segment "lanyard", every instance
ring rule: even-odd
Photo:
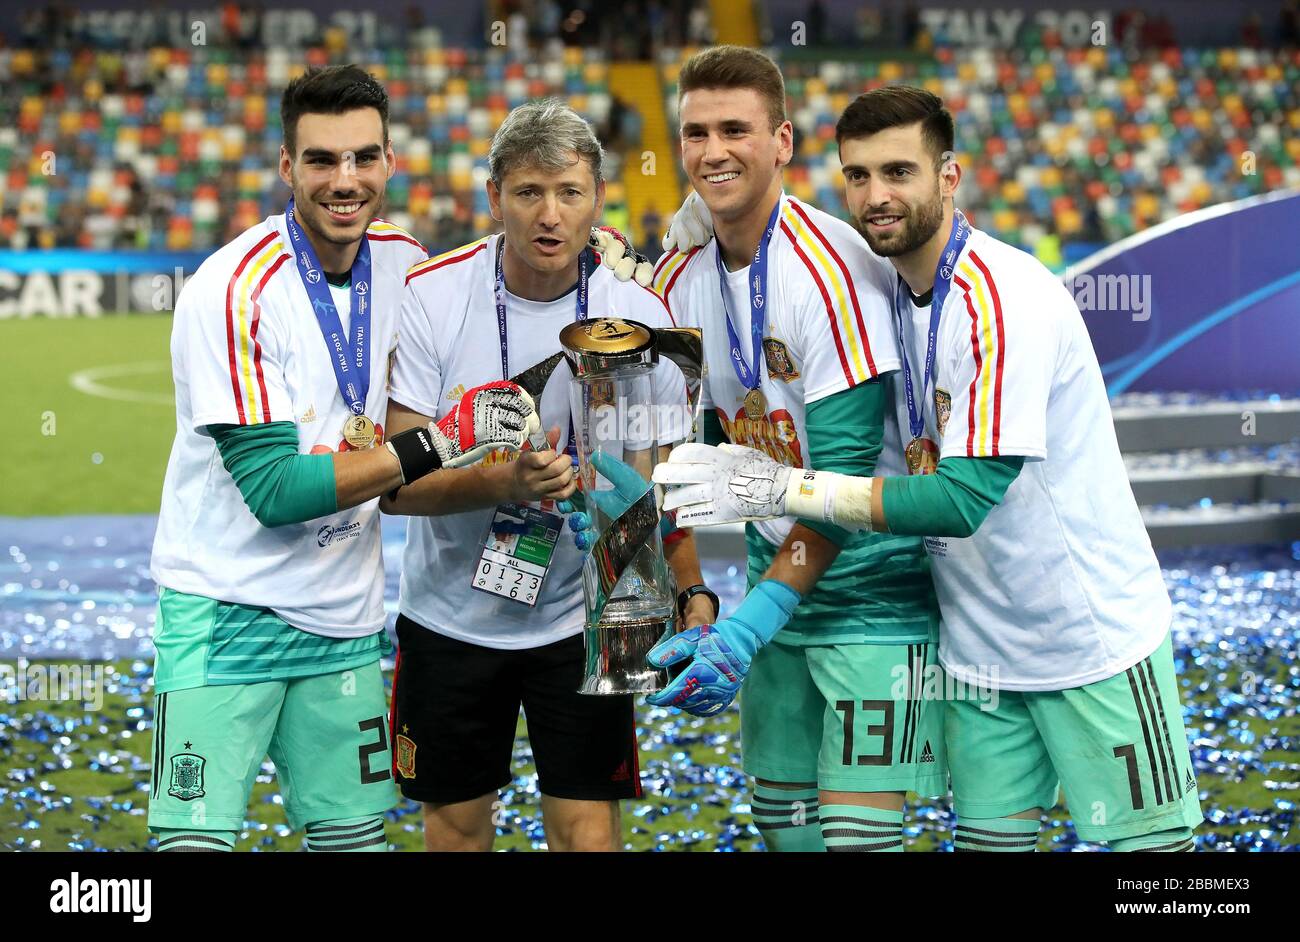
[[[296,253],[297,270],[311,302],[319,327],[329,349],[338,387],[345,403],[354,415],[363,415],[370,384],[369,353],[371,254],[367,239],[363,237],[351,270],[351,338],[345,333],[330,291],[324,283],[324,275],[314,249],[296,221],[294,201],[291,197],[286,210],[287,228]]]
[[[753,369],[746,363],[740,347],[740,341],[731,319],[727,274],[723,265],[721,247],[715,243],[715,256],[724,310],[724,315],[730,346],[730,358],[737,377],[742,385],[749,390],[757,389],[761,382],[759,367],[765,324],[764,313],[766,301],[768,248],[782,202],[779,198],[771,213],[765,230],[751,263],[749,283],[750,319]]]
[[[503,268],[503,252],[506,237],[502,236],[497,246],[494,281],[494,297],[498,327],[503,379],[509,380],[507,315],[505,300],[505,288]],[[588,292],[589,270],[588,251],[585,247],[579,258],[579,276],[577,294],[575,302],[575,321],[581,321],[588,317]]]
[[[927,394],[929,385],[934,378],[934,365],[939,321],[943,305],[950,288],[956,260],[970,232],[970,228],[961,210],[955,210],[953,228],[936,268],[931,301],[922,387],[923,396]],[[899,275],[897,281],[894,307],[898,323],[902,363],[911,437],[916,440],[924,430],[923,405],[918,406],[915,395],[911,369],[909,364],[907,335],[904,331],[903,311],[911,308],[904,279]]]
[[[494,278],[494,298],[499,336],[500,351],[503,379],[509,380],[507,313],[505,299],[505,287],[503,265],[503,255],[505,238],[503,234],[497,243]],[[577,294],[575,301],[575,321],[585,320],[588,315],[589,285],[589,252],[585,247],[579,257],[579,274]],[[577,454],[574,424],[571,415],[570,420],[570,432],[567,450],[573,457]]]

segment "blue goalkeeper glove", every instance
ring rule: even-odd
[[[594,491],[589,497],[609,519],[616,519],[647,492],[652,485],[626,463],[603,452],[597,452],[592,455],[592,463],[596,470],[615,486],[612,490]],[[573,497],[556,503],[561,513],[569,514],[569,527],[574,533],[574,541],[585,555],[595,543],[597,536],[592,519],[586,511],[586,495],[576,491]]]
[[[666,689],[647,697],[647,702],[661,706],[676,706],[696,716],[710,716],[722,711],[734,700],[749,670],[754,654],[784,627],[801,599],[801,594],[778,580],[766,579],[753,588],[731,616],[712,625],[704,625],[689,629],[661,642],[648,653],[647,660],[654,668],[665,668],[689,658],[691,663]]]

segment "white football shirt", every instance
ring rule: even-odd
[[[503,377],[494,293],[497,234],[419,264],[409,272],[401,317],[401,342],[393,372],[391,399],[419,413],[438,419],[452,410],[466,389],[514,376],[560,352],[559,332],[575,320],[576,290],[550,302],[529,301],[505,292],[509,372]],[[495,509],[487,508],[452,514],[409,519],[401,582],[399,610],[416,623],[451,638],[498,649],[522,649],[542,646],[580,633],[585,622],[581,578],[582,559],[568,530],[562,532],[535,608],[479,590],[471,585]],[[607,268],[594,264],[589,276],[588,317],[615,316],[637,321],[653,328],[674,326],[664,303],[653,292],[632,282],[619,282]],[[657,409],[659,443],[669,446],[687,437],[685,378],[670,360],[661,359],[653,377]],[[560,426],[562,448],[570,434],[570,369],[561,361],[542,390],[539,409],[543,429]],[[485,466],[514,459],[518,456],[503,449],[484,458]],[[533,505],[554,513],[553,501]]]
[[[1170,628],[1172,607],[1122,463],[1102,375],[1081,315],[1064,285],[1036,259],[974,228],[960,255],[940,317],[935,356],[936,379],[923,394],[920,387],[931,307],[912,304],[904,328],[915,392],[925,411],[926,436],[939,444],[939,457],[1025,456],[1023,468],[1002,499],[970,539],[926,537],[942,617],[939,657],[946,670],[967,683],[987,682],[989,668],[996,666],[1001,688],[1028,691],[1067,689],[1116,675],[1156,650]],[[902,372],[893,376],[897,417],[904,445],[910,437]]]
[[[703,405],[716,410],[730,442],[759,449],[783,465],[810,468],[805,420],[807,405],[898,368],[900,363],[889,298],[893,284],[850,225],[784,194],[778,223],[769,247],[763,349],[758,366],[767,414],[759,420],[747,419],[742,402],[747,391],[733,367],[717,267],[717,240],[684,253],[670,252],[658,262],[653,286],[665,298],[679,324],[702,328],[707,369]],[[730,313],[745,361],[753,370],[749,282],[750,268],[728,273]],[[756,522],[760,534],[773,545],[781,545],[794,525],[794,517]]]
[[[317,520],[273,528],[263,527],[249,510],[205,427],[215,424],[244,425],[291,421],[297,428],[301,454],[350,450],[341,430],[351,414],[339,393],[329,350],[301,280],[283,214],[266,219],[211,255],[185,284],[176,304],[171,346],[176,402],[176,435],[166,473],[151,566],[152,577],[162,586],[227,602],[268,607],[293,627],[332,637],[359,637],[380,630],[384,625],[382,563],[377,499]],[[427,255],[417,241],[398,227],[376,220],[366,232],[372,254],[370,380],[365,413],[381,427],[387,409],[389,362],[397,337],[398,311],[408,268]],[[345,329],[350,323],[350,289],[330,289]]]

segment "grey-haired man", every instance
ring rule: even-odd
[[[542,428],[550,430],[547,450],[489,457],[472,472],[449,472],[440,486],[406,486],[383,509],[410,516],[398,621],[399,657],[392,711],[395,774],[405,796],[424,802],[425,842],[429,850],[490,850],[500,818],[497,791],[512,782],[512,748],[522,705],[538,774],[548,847],[558,850],[614,850],[622,847],[619,799],[640,796],[633,698],[578,695],[583,669],[581,559],[571,540],[558,538],[562,519],[555,505],[575,493],[567,369],[555,371],[539,399]],[[660,298],[634,281],[620,281],[587,250],[588,237],[603,208],[602,150],[589,124],[560,101],[545,100],[516,107],[495,134],[489,156],[488,198],[503,231],[417,265],[409,272],[387,421],[393,432],[423,424],[452,408],[458,390],[520,373],[559,352],[558,331],[578,318],[618,315],[656,327],[672,324]],[[554,532],[542,576],[496,572],[491,536],[518,519],[541,525],[534,532]],[[680,587],[701,582],[693,541],[685,534],[666,550]],[[664,360],[655,375],[656,397],[661,404],[685,402],[685,382],[676,367]],[[689,432],[681,409],[659,411],[680,418],[658,434],[662,452]],[[717,615],[702,593],[689,600],[687,625],[706,623]]]

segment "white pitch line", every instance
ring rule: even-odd
[[[174,405],[174,397],[168,394],[116,389],[105,385],[99,381],[140,374],[169,371],[171,364],[165,361],[150,361],[138,363],[101,366],[77,371],[69,375],[69,383],[74,389],[89,395],[114,400],[164,406]]]

